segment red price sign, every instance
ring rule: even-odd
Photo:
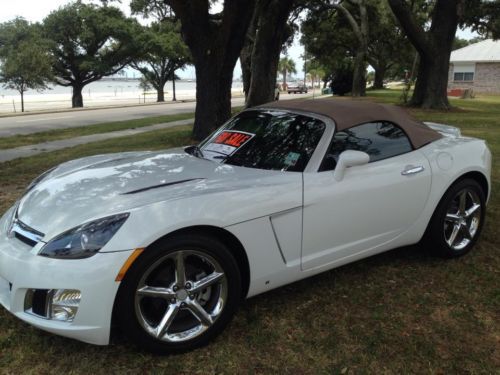
[[[247,141],[252,138],[252,135],[244,133],[236,132],[224,131],[218,135],[214,141],[214,143],[226,145],[231,146],[237,148],[241,147]]]

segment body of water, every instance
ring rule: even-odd
[[[84,87],[82,92],[83,96],[84,106],[95,106],[129,104],[134,104],[152,102],[156,102],[156,90],[148,90],[145,94],[139,86],[139,80],[126,80],[102,80],[91,83]],[[71,107],[72,88],[54,85],[47,90],[42,91],[30,90],[25,93],[25,109],[28,111],[33,110],[66,108]],[[21,107],[20,95],[17,91],[6,89],[0,86],[0,112],[19,112]],[[196,95],[196,81],[181,80],[183,81],[176,81],[176,96],[178,100],[183,100],[194,99]],[[171,100],[173,95],[172,86],[172,82],[167,82],[164,89],[165,95],[165,100]],[[234,82],[232,89],[233,95],[243,94],[241,82]]]

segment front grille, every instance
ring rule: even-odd
[[[37,243],[37,242],[31,239],[20,234],[21,233],[14,232],[14,237],[16,238],[27,245],[31,247],[34,247]]]

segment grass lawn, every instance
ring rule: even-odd
[[[207,347],[182,355],[159,357],[138,351],[118,335],[109,347],[96,347],[42,332],[19,321],[0,308],[0,373],[138,373],[298,373],[498,373],[500,366],[500,211],[500,97],[486,97],[473,100],[452,100],[457,109],[449,112],[410,110],[419,119],[458,125],[464,134],[486,138],[494,156],[493,191],[482,238],[471,253],[460,259],[450,261],[432,257],[419,247],[400,248],[278,289],[246,301],[227,330],[213,343]],[[0,213],[18,198],[29,181],[48,168],[63,161],[92,154],[125,150],[160,149],[189,143],[190,127],[179,127],[91,144],[0,164]],[[384,90],[368,92],[371,98],[378,101],[397,102],[400,92]]]
[[[0,149],[7,149],[50,141],[66,139],[93,134],[98,134],[128,129],[139,128],[161,123],[165,123],[194,118],[194,113],[184,113],[180,114],[168,115],[122,121],[112,122],[69,128],[52,130],[23,135],[18,135],[6,137],[0,137]]]

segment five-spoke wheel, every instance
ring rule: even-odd
[[[220,315],[223,309],[227,295],[227,281],[221,266],[214,258],[202,252],[191,250],[177,250],[161,258],[149,267],[144,274],[137,288],[135,300],[135,310],[138,320],[146,331],[155,338],[165,341],[172,342],[187,341],[199,335],[209,328]]]
[[[473,189],[466,188],[456,194],[454,199],[450,203],[449,208],[445,218],[444,233],[445,239],[450,248],[454,250],[461,250],[467,246],[475,237],[481,221],[481,202],[478,195]]]
[[[454,184],[445,194],[438,206],[434,214],[426,235],[427,243],[434,251],[443,256],[448,257],[456,257],[464,254],[470,250],[479,236],[484,219],[485,209],[485,194],[482,188],[475,180],[469,179],[463,179]]]
[[[218,334],[230,320],[238,304],[241,294],[241,283],[238,267],[230,251],[224,244],[213,238],[199,236],[183,237],[175,238],[147,249],[132,266],[121,286],[115,310],[123,331],[138,344],[154,352],[182,351],[203,345]]]

